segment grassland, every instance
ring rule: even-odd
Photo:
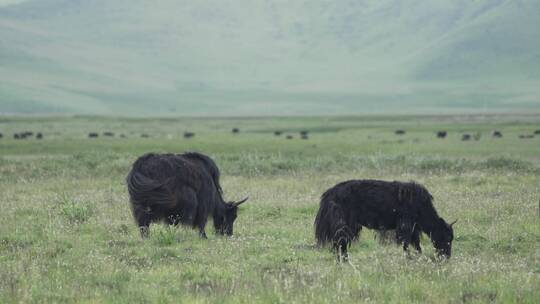
[[[407,302],[454,303],[489,302],[539,303],[540,299],[540,221],[539,217],[540,171],[540,137],[519,140],[518,134],[530,134],[540,127],[540,116],[515,116],[243,118],[124,119],[97,117],[4,117],[0,118],[0,191],[0,303],[32,302],[185,303],[309,303]],[[352,178],[415,180],[426,185],[435,198],[435,206],[446,220],[458,219],[452,260],[440,263],[433,260],[434,253],[426,236],[422,241],[425,254],[406,257],[398,247],[379,244],[370,231],[363,231],[360,241],[351,247],[351,264],[339,265],[328,249],[315,248],[312,225],[320,194],[335,183]],[[200,151],[212,155],[222,170],[222,183],[226,198],[235,199],[250,194],[250,202],[243,205],[235,226],[235,236],[231,238],[218,237],[208,232],[209,240],[200,240],[195,230],[154,225],[149,240],[141,240],[130,213],[124,178],[136,157],[147,151],[183,152],[188,150]],[[12,133],[27,130],[44,132],[45,139],[13,140]],[[87,139],[87,133],[113,131],[118,137]],[[461,132],[481,133],[480,141],[461,142]],[[449,130],[448,139],[437,139],[433,133],[438,130]],[[310,130],[310,140],[299,140],[299,130]],[[502,139],[490,138],[492,129],[502,130]],[[197,135],[190,140],[182,138],[183,131],[193,131]],[[393,135],[397,128],[408,130],[404,136]],[[240,127],[240,135],[230,133],[232,127]],[[275,130],[286,131],[279,137],[272,135]],[[285,134],[294,134],[294,140],[284,139]],[[150,138],[140,138],[141,133],[149,134]]]

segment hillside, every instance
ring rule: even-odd
[[[279,1],[275,0],[237,1],[184,1],[166,0],[153,2],[140,0],[11,0],[0,6],[0,113],[63,113],[141,115],[248,115],[281,114],[410,113],[531,111],[540,109],[540,5],[538,1],[467,0],[441,1],[366,0],[362,1]]]

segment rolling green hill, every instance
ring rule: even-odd
[[[423,1],[417,0],[299,1],[258,0],[254,1],[100,0],[0,0],[0,113],[68,113],[134,115],[219,115],[417,113],[540,111],[540,2],[531,0],[489,0]]]

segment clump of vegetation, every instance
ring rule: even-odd
[[[58,206],[60,215],[64,218],[71,224],[80,224],[85,222],[92,216],[93,212],[93,208],[91,203],[87,201],[76,198],[75,199],[68,196],[68,195],[64,193],[58,196]]]

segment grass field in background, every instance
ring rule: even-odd
[[[540,299],[540,135],[530,139],[519,139],[520,134],[531,134],[540,127],[540,116],[450,116],[235,118],[122,119],[107,117],[0,117],[0,206],[0,302],[92,302],[127,303],[183,302],[190,303],[295,303],[422,302],[441,303],[500,302],[537,303]],[[351,264],[338,264],[329,249],[315,247],[313,223],[321,193],[339,181],[361,178],[419,181],[434,195],[434,204],[440,215],[448,221],[457,220],[452,258],[446,262],[435,262],[433,249],[427,236],[421,241],[425,253],[406,256],[398,246],[379,244],[370,230],[364,230],[358,242],[351,246]],[[211,221],[207,226],[208,241],[199,239],[197,231],[153,224],[149,240],[141,240],[130,212],[124,179],[133,161],[142,154],[150,151],[167,152],[201,151],[215,159],[222,172],[222,184],[226,199],[238,199],[249,194],[250,200],[241,207],[232,238],[214,236]],[[44,139],[13,140],[13,133],[23,131],[43,132]],[[88,139],[88,132],[115,132],[115,138]],[[481,134],[478,141],[461,142],[462,133]],[[437,139],[434,133],[439,130],[449,131],[447,139]],[[490,137],[494,128],[504,134],[500,140]],[[303,130],[309,130],[309,140],[302,140],[298,134]],[[195,138],[183,139],[184,131],[196,132]],[[406,129],[406,135],[394,135],[396,129]],[[240,128],[240,134],[231,134],[232,127]],[[280,136],[273,135],[276,129],[285,132]]]

